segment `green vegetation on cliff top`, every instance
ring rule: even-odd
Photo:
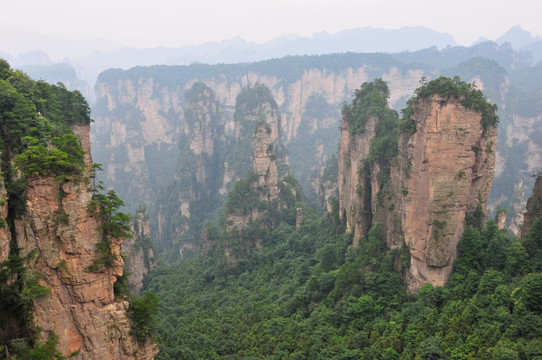
[[[453,98],[459,101],[464,107],[481,113],[481,123],[484,128],[497,126],[499,119],[497,115],[497,105],[488,102],[484,96],[481,90],[477,89],[475,84],[469,84],[461,80],[457,76],[452,79],[443,76],[425,83],[422,78],[422,86],[416,89],[415,96],[407,102],[407,106],[403,111],[403,117],[408,121],[414,113],[413,105],[421,99],[425,99],[435,95],[439,95],[444,103]]]

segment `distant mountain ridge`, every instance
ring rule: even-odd
[[[135,48],[96,39],[84,39],[78,42],[11,27],[0,27],[0,56],[8,60],[13,67],[18,68],[34,65],[45,66],[60,61],[74,67],[78,78],[89,84],[89,92],[83,91],[84,95],[92,102],[94,98],[92,88],[99,73],[107,69],[118,68],[127,69],[137,66],[162,65],[187,65],[192,63],[227,64],[253,62],[293,55],[316,55],[351,52],[376,52],[416,54],[424,49],[435,52],[439,50],[468,48],[458,45],[450,34],[439,32],[420,26],[395,29],[384,29],[368,27],[344,30],[333,34],[323,32],[314,34],[310,37],[301,37],[297,35],[284,35],[261,44],[250,42],[238,37],[218,42],[210,42],[198,45],[189,45],[178,47]],[[497,39],[495,43],[501,46],[509,42],[514,49],[532,53],[532,62],[535,63],[542,59],[542,40],[517,25]],[[40,74],[43,79],[50,81],[45,69]],[[493,43],[485,39],[481,38],[476,44]]]
[[[300,37],[296,35],[285,35],[261,44],[250,42],[238,37],[218,42],[210,42],[199,45],[187,45],[176,48],[166,47],[159,47],[143,49],[125,46],[95,39],[85,39],[78,42],[11,27],[0,27],[0,53],[15,67],[31,65],[44,65],[44,56],[38,56],[36,50],[40,50],[55,61],[61,59],[75,68],[79,76],[90,84],[94,83],[99,73],[110,68],[121,68],[126,69],[136,66],[144,66],[160,64],[169,65],[185,65],[197,62],[212,64],[252,62],[292,55],[314,55],[349,52],[389,52],[414,51],[434,46],[440,48],[457,45],[454,38],[446,33],[440,33],[424,27],[403,27],[399,29],[379,29],[369,27],[345,30],[332,34],[324,32],[315,34],[311,37]]]

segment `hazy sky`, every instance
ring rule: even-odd
[[[323,31],[334,33],[342,30],[368,26],[389,29],[394,29],[406,26],[424,26],[434,30],[451,34],[459,44],[469,45],[481,36],[493,40],[516,24],[536,35],[542,35],[542,1],[538,0],[189,0],[2,0],[2,25],[8,25],[72,39],[85,38],[99,38],[137,47],[174,46],[224,40],[237,36],[260,43],[284,34],[296,34],[307,36]]]

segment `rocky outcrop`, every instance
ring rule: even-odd
[[[339,203],[342,216],[346,217],[346,222],[356,239],[365,236],[372,225],[380,222],[389,248],[407,247],[411,255],[410,267],[405,275],[407,288],[413,292],[427,282],[440,286],[445,285],[457,256],[457,246],[463,231],[468,214],[474,212],[480,205],[485,210],[494,174],[497,132],[494,123],[494,108],[483,99],[481,93],[474,89],[445,78],[440,78],[417,91],[418,97],[412,100],[398,138],[394,137],[393,114],[383,108],[379,109],[373,104],[385,104],[385,99],[379,99],[388,93],[377,80],[373,85],[364,85],[357,93],[352,106],[344,108],[341,129],[341,141],[339,149]],[[457,93],[466,92],[459,97],[445,97],[431,92],[443,85],[459,87]],[[473,98],[486,106],[488,118],[482,118],[482,112],[466,108]],[[364,103],[365,99],[372,110],[368,113],[357,105]]]
[[[153,359],[159,350],[150,342],[139,343],[129,334],[131,323],[126,314],[129,304],[125,301],[115,299],[113,289],[114,284],[123,271],[123,262],[120,249],[121,240],[110,238],[112,264],[99,272],[93,272],[88,269],[102,254],[95,244],[103,241],[100,229],[101,220],[88,211],[92,196],[88,183],[81,180],[69,179],[60,185],[54,177],[33,176],[26,181],[26,213],[15,221],[15,231],[18,245],[21,249],[21,256],[36,253],[27,270],[39,278],[38,284],[50,289],[47,294],[36,298],[32,303],[32,311],[34,315],[34,325],[41,330],[39,334],[42,340],[53,331],[59,338],[58,349],[66,356],[73,355],[73,359]],[[89,170],[92,165],[90,155],[89,126],[75,126],[72,131],[79,137],[86,154],[86,163]]]
[[[219,105],[212,90],[201,82],[196,82],[186,93],[185,118],[186,124],[178,157],[177,167],[173,180],[165,187],[160,190],[157,205],[157,215],[158,225],[157,238],[160,245],[173,251],[178,252],[179,256],[186,258],[189,254],[196,254],[199,243],[199,228],[203,218],[219,204],[219,188],[224,185],[220,182],[223,172],[223,154],[225,142],[222,116]],[[179,242],[181,235],[184,239]]]
[[[526,207],[527,211],[524,213],[523,226],[521,233],[521,237],[524,238],[531,228],[533,224],[536,219],[542,217],[542,177],[540,174],[536,180],[531,197],[528,199]]]
[[[339,144],[338,163],[338,177],[339,207],[346,217],[346,222],[347,228],[354,233],[355,241],[360,238],[365,236],[372,225],[372,194],[375,193],[367,182],[363,180],[360,172],[365,170],[366,161],[369,156],[371,142],[376,136],[375,128],[379,119],[375,116],[371,116],[366,123],[364,132],[361,134],[351,134],[350,129],[350,124],[345,121],[341,122],[341,139]]]
[[[273,150],[273,145],[276,139],[273,135],[272,125],[266,122],[267,123],[260,122],[256,127],[253,144],[254,153],[253,160],[253,167],[258,176],[257,186],[265,189],[264,193],[265,195],[263,200],[271,201],[277,199],[279,194],[279,188],[278,184],[279,180],[276,162],[276,157]]]
[[[260,222],[265,218],[270,216],[270,208],[280,209],[279,200],[280,191],[279,184],[279,179],[276,162],[276,157],[273,150],[273,134],[268,123],[261,121],[256,124],[253,143],[253,173],[243,182],[244,186],[249,188],[247,194],[243,191],[236,193],[234,187],[234,196],[230,195],[229,210],[226,221],[225,232],[229,234],[237,234],[230,237],[234,239],[238,235],[241,239],[240,244],[241,254],[236,254],[230,245],[225,246],[225,253],[229,261],[240,255],[250,253],[252,248],[262,249],[263,245],[261,236],[256,235],[260,229],[272,226],[269,221]],[[248,195],[247,198],[237,200],[250,202],[249,206],[243,206],[246,211],[239,212],[231,203],[232,198],[238,197]],[[251,239],[243,239],[242,233],[251,232],[256,236],[251,236]],[[259,206],[262,202],[269,205],[263,207]]]
[[[124,267],[128,274],[128,281],[131,294],[139,294],[143,285],[143,278],[146,274],[157,266],[154,253],[154,249],[150,234],[149,219],[148,212],[144,209],[139,209],[132,219],[132,238],[125,238],[121,246],[121,250],[124,255]]]
[[[461,105],[459,99],[444,100],[437,95],[429,98],[418,100],[414,108],[413,120],[416,124],[416,132],[412,135],[402,134],[399,145],[399,166],[392,173],[390,182],[401,184],[394,189],[400,193],[398,204],[402,215],[402,231],[398,233],[389,232],[388,244],[393,247],[399,247],[404,240],[411,253],[411,264],[407,277],[407,287],[412,290],[419,288],[426,282],[441,286],[445,284],[452,271],[453,263],[457,256],[457,246],[463,231],[467,214],[472,213],[479,204],[485,209],[494,174],[497,132],[494,126],[483,127],[480,112],[468,109]],[[408,176],[404,173],[404,169],[408,169]]]
[[[506,220],[507,216],[507,212],[500,209],[499,209],[496,214],[495,219],[498,229],[501,230],[505,229]]]

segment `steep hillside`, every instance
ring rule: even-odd
[[[409,251],[388,249],[380,226],[374,226],[356,247],[351,247],[352,239],[342,226],[337,209],[322,218],[308,212],[302,225],[298,228],[283,223],[264,238],[262,249],[255,249],[235,268],[223,266],[221,252],[210,253],[206,259],[196,258],[174,266],[161,266],[147,277],[146,288],[162,297],[157,340],[161,349],[158,359],[262,358],[333,359],[431,359],[462,358],[491,359],[534,359],[542,355],[541,336],[542,310],[539,299],[542,286],[541,221],[527,238],[519,241],[498,230],[494,220],[481,225],[481,231],[467,225],[458,246],[458,257],[449,283],[443,287],[426,284],[415,294],[405,292],[401,274],[409,264]]]
[[[158,350],[148,339],[139,341],[130,335],[132,324],[128,302],[115,296],[114,284],[123,273],[123,262],[120,251],[120,245],[127,229],[124,215],[117,210],[122,203],[114,193],[98,194],[94,185],[95,172],[90,153],[90,108],[80,93],[67,91],[64,87],[33,81],[24,74],[11,70],[5,61],[0,60],[0,138],[2,181],[1,193],[2,215],[0,238],[1,262],[0,294],[2,298],[0,340],[3,350],[21,358],[32,358],[48,351],[51,356],[71,356],[75,359],[153,359]]]

